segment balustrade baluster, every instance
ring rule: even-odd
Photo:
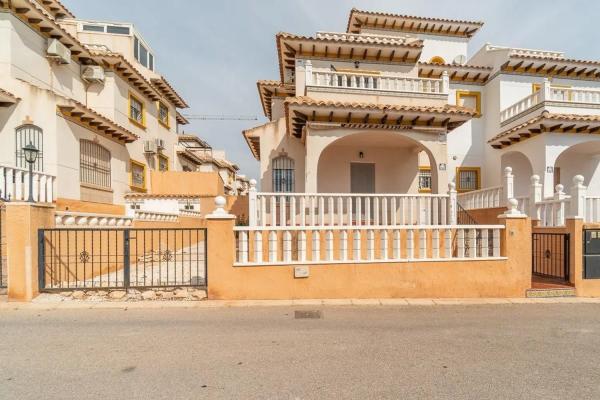
[[[324,196],[318,196],[318,217],[319,223],[322,227],[323,226],[325,225],[325,201]]]
[[[407,232],[407,238],[406,242],[407,246],[407,258],[410,260],[414,259],[414,230],[412,229],[408,229]]]
[[[388,233],[386,229],[380,231],[380,259],[385,260],[389,259],[388,258]]]
[[[460,258],[464,258],[465,256],[465,233],[464,229],[457,229],[456,236],[457,234],[457,257]]]
[[[298,232],[298,261],[303,262],[307,261],[306,260],[306,232],[303,230]]]
[[[392,252],[393,250],[392,256],[394,260],[398,260],[401,259],[401,237],[400,230],[396,228],[393,232],[393,247]]]
[[[332,261],[333,259],[333,249],[334,245],[333,232],[330,230],[328,230],[325,235],[325,242],[326,260],[328,261]]]
[[[390,204],[391,214],[391,225],[395,225],[394,226],[397,224],[397,201],[396,197],[392,197],[390,201],[391,205]]]
[[[285,227],[287,224],[287,204],[286,197],[282,195],[279,202],[280,204],[280,226]]]
[[[354,230],[353,233],[353,260],[357,261],[362,259],[361,258],[361,231],[359,230]]]
[[[337,218],[339,227],[344,225],[344,216],[343,203],[343,199],[342,197],[338,197],[337,200],[337,214],[338,218]]]
[[[380,224],[380,216],[379,199],[378,197],[374,197],[373,200],[373,207],[374,225],[376,225],[376,226]]]
[[[300,214],[300,226],[306,226],[306,196],[302,195],[299,200]]]
[[[451,229],[446,229],[444,232],[444,258],[452,258],[452,233]]]
[[[245,231],[240,231],[238,235],[238,262],[244,264],[248,263],[248,233]]]
[[[260,263],[264,261],[263,258],[263,248],[262,235],[262,231],[255,231],[254,238],[254,262]]]
[[[345,261],[348,259],[348,235],[346,230],[344,230],[340,232],[340,260]]]
[[[374,231],[370,229],[367,232],[367,259],[370,261],[374,260],[375,256],[375,244]]]
[[[420,229],[419,232],[419,258],[422,259],[427,258],[427,230],[425,229]]]
[[[274,231],[270,231],[269,234],[268,238],[269,242],[268,244],[269,256],[269,262],[273,263],[277,262],[277,233]]]
[[[440,236],[439,238],[440,233],[439,229],[433,229],[432,232],[432,258],[434,259],[438,259],[440,255],[440,240],[439,242]]]
[[[319,261],[321,260],[320,251],[320,235],[319,231],[313,229],[312,234],[312,261]]]
[[[271,197],[270,195],[270,210],[271,222],[271,226],[277,226],[277,211],[276,213],[277,205],[276,206],[277,201],[276,196],[272,195]]]
[[[295,196],[291,196],[289,197],[290,205],[290,225],[292,226],[296,226],[296,198]]]
[[[334,226],[335,224],[335,215],[334,202],[334,198],[331,196],[329,196],[328,199],[328,208],[329,220],[329,224],[330,226]]]

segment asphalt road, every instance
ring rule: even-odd
[[[369,306],[327,307],[277,307],[194,309],[82,309],[41,311],[29,310],[0,310],[0,399],[303,399],[600,399],[600,305],[596,304],[507,305],[402,307]],[[315,317],[315,312],[322,311],[322,318],[296,318],[296,310],[310,311],[301,317]]]

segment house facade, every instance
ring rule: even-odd
[[[562,52],[504,47],[487,44],[473,54],[468,54],[467,44],[482,26],[482,22],[416,17],[352,9],[345,32],[318,32],[310,37],[278,32],[276,39],[280,75],[277,80],[257,82],[258,92],[268,123],[243,132],[251,151],[260,163],[261,190],[268,192],[329,193],[446,193],[449,182],[461,193],[501,185],[505,168],[511,166],[515,179],[513,196],[529,196],[531,175],[539,175],[545,198],[553,196],[556,185],[571,186],[574,176],[583,174],[590,194],[598,190],[598,152],[600,144],[600,62],[568,59]]]

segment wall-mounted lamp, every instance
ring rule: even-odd
[[[446,169],[446,164],[444,163],[440,163],[438,167],[439,170],[441,171],[445,171]]]
[[[354,65],[357,70],[360,66],[360,62],[359,61],[355,61],[354,64]]]
[[[554,168],[551,166],[547,166],[546,171],[548,173],[554,173]]]
[[[364,158],[364,154],[361,150],[358,155],[360,159],[363,159]]]

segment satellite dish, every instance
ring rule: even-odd
[[[466,62],[466,56],[461,54],[461,55],[456,56],[453,61],[453,64],[458,65],[464,65]]]

